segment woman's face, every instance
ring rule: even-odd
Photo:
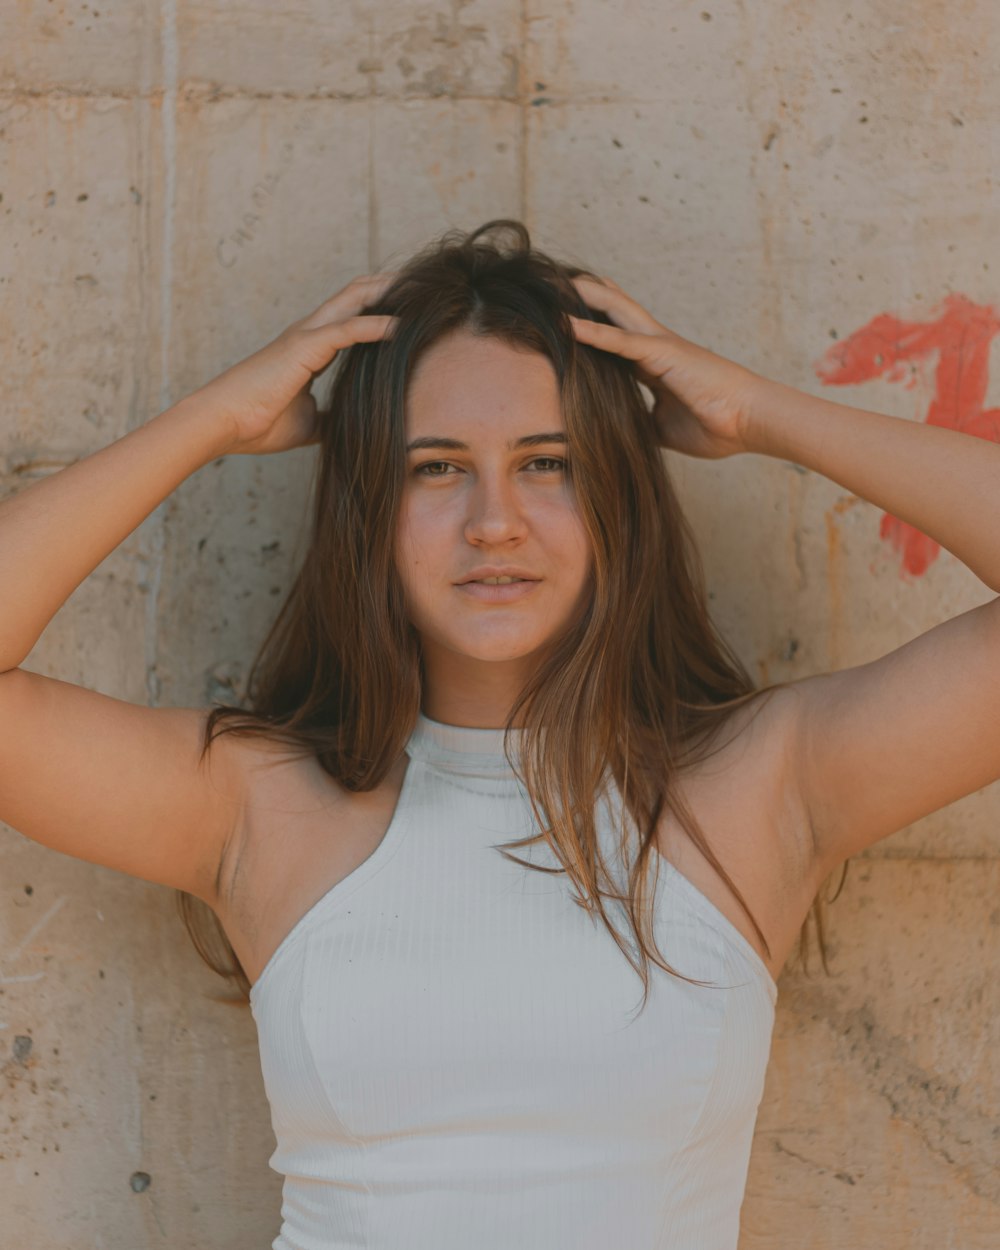
[[[578,511],[570,473],[556,375],[546,356],[461,330],[437,342],[419,361],[408,386],[405,420],[407,461],[395,556],[411,620],[421,636],[425,669],[424,709],[427,716],[450,723],[493,728],[502,724],[520,687],[549,644],[564,632],[586,604],[592,562],[590,545]],[[531,580],[508,587],[465,584],[470,577],[483,577],[484,566],[510,567]]]

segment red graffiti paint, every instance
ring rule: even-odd
[[[1000,443],[1000,408],[983,409],[988,381],[988,358],[992,339],[1000,332],[1000,312],[988,305],[978,305],[957,293],[944,299],[932,321],[909,322],[885,313],[877,316],[845,339],[834,344],[815,365],[817,376],[827,385],[855,384],[880,377],[912,389],[918,381],[918,368],[935,355],[934,394],[923,421]],[[940,545],[909,524],[884,512],[880,524],[880,537],[889,540],[901,556],[901,575],[921,576],[939,555]]]

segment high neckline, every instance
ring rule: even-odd
[[[475,728],[455,725],[433,720],[420,711],[406,749],[411,758],[419,758],[440,771],[466,777],[501,779],[517,782],[517,777],[504,752],[505,731],[501,728]],[[523,738],[523,729],[515,728],[510,733],[510,746],[512,757],[518,761]]]

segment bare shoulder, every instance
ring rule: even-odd
[[[324,770],[314,756],[306,755],[277,740],[258,735],[226,734],[216,741],[223,743],[230,773],[236,779],[239,795],[239,816],[234,825],[220,876],[222,882],[221,903],[228,905],[251,865],[265,855],[279,860],[290,839],[296,842],[303,816],[333,813],[341,818],[350,811],[354,796]]]
[[[351,792],[326,771],[316,758],[274,740],[231,735],[242,781],[241,815],[224,863],[217,916],[252,983],[286,934],[329,889],[367,858],[383,836],[395,806],[407,760],[405,753],[381,785],[368,792]]]
[[[712,850],[747,901],[767,939],[771,954],[767,955],[742,908],[721,876],[670,814],[665,816],[658,841],[666,857],[703,892],[757,950],[776,979],[795,942],[819,886],[807,815],[796,785],[791,746],[797,723],[799,696],[793,684],[760,692],[730,714],[709,747],[705,757],[684,770],[680,788]]]

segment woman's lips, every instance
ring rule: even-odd
[[[540,584],[540,580],[524,580],[502,584],[488,584],[474,581],[457,584],[456,588],[474,598],[486,603],[505,603],[522,599]]]

